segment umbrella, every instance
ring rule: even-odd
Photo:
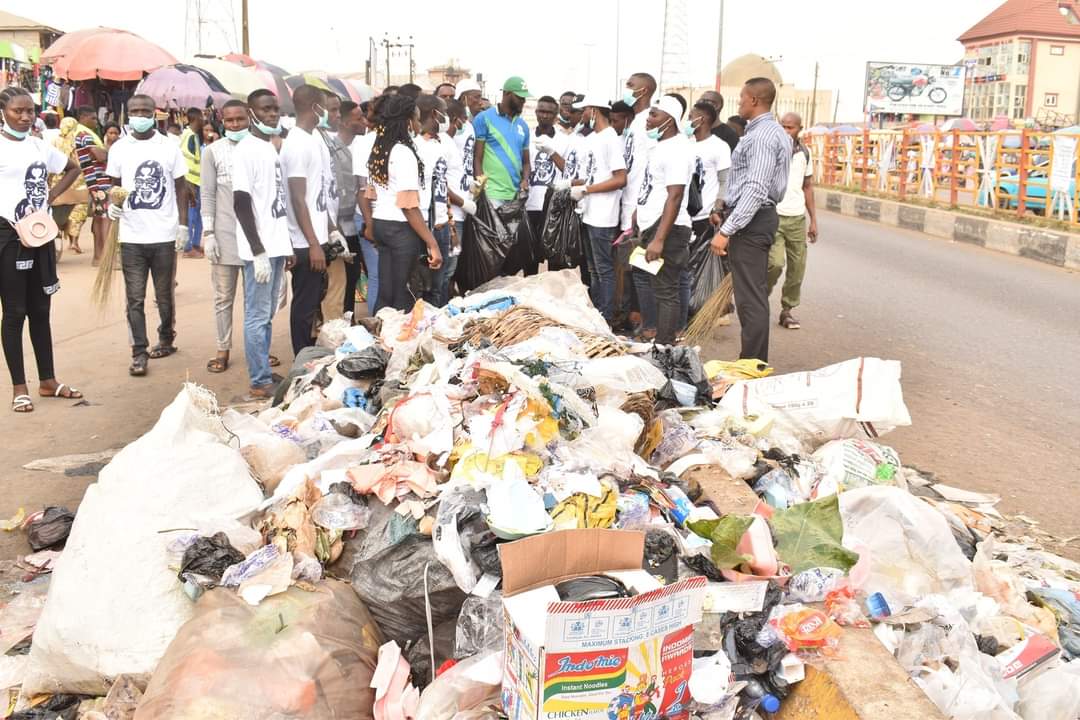
[[[332,77],[328,77],[326,82],[338,96],[345,100],[350,100],[358,104],[362,101],[356,89],[339,78]]]
[[[225,88],[211,73],[192,65],[178,64],[173,66],[160,68],[148,74],[139,85],[136,91],[151,96],[159,108],[169,108],[184,109],[191,107],[204,108],[208,103],[208,99],[219,108],[232,97]]]
[[[364,102],[368,101],[375,96],[374,90],[368,85],[362,81],[350,78],[340,78],[345,84],[355,90],[360,99],[356,102]]]
[[[305,84],[311,85],[327,92],[338,94],[337,91],[330,87],[325,80],[315,73],[309,72],[289,76],[284,79],[289,87],[294,90]]]
[[[123,81],[140,80],[145,73],[163,66],[175,64],[176,60],[169,52],[135,34],[125,31],[102,28],[94,31],[84,31],[76,39],[57,48],[59,40],[41,55],[51,62],[56,77],[74,81],[99,78],[108,80]]]
[[[75,48],[88,37],[101,33],[112,33],[121,31],[110,28],[98,27],[65,33],[41,53],[42,59],[47,65],[66,56]]]
[[[931,124],[923,123],[918,125],[914,128],[914,132],[920,134],[932,134],[937,131],[937,127]]]
[[[287,76],[292,74],[278,66],[268,62],[257,60],[247,55],[240,53],[230,53],[221,57],[223,60],[244,66],[270,70],[283,76]]]
[[[996,116],[992,121],[990,130],[995,132],[1009,129],[1011,125],[1009,118],[1006,116]]]
[[[841,125],[832,129],[832,133],[837,134],[861,134],[863,130],[852,125]]]
[[[945,131],[973,132],[979,130],[976,124],[972,119],[960,117],[962,118],[953,118],[946,122],[941,128]]]
[[[246,99],[249,94],[259,89],[271,89],[259,72],[250,67],[246,67],[217,58],[202,56],[196,56],[191,60],[190,64],[207,72],[215,78],[232,95],[240,99]]]
[[[278,98],[280,111],[283,114],[288,115],[295,114],[295,109],[292,100],[292,90],[285,80],[287,73],[274,71],[267,68],[260,68],[256,67],[251,69],[255,74],[259,76],[267,88],[271,90]]]
[[[30,57],[24,47],[12,41],[6,40],[0,40],[0,58],[13,60],[17,62],[24,63],[29,62]]]
[[[1053,132],[1054,135],[1080,135],[1080,125],[1073,125],[1073,126],[1062,128]]]

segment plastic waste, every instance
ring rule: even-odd
[[[690,260],[690,269],[693,274],[693,281],[689,307],[691,317],[699,311],[720,286],[724,277],[724,271],[721,257],[711,252],[710,243],[714,233],[714,228],[710,225],[708,230],[699,238],[695,241]]]
[[[436,678],[422,693],[416,717],[426,720],[460,720],[465,712],[498,703],[501,693],[503,666],[503,652],[482,652],[462,660]]]
[[[692,673],[687,686],[695,702],[708,706],[719,704],[728,694],[731,680],[731,662],[723,651],[697,658],[693,662]]]
[[[693,428],[683,421],[677,410],[667,410],[661,413],[659,417],[663,424],[663,439],[653,453],[650,459],[651,464],[660,468],[665,468],[673,461],[693,451],[697,444],[697,438]]]
[[[292,440],[268,431],[250,439],[241,448],[240,452],[250,467],[252,473],[268,494],[273,494],[289,469],[307,461],[307,454],[301,446]]]
[[[370,516],[370,511],[367,506],[355,503],[352,499],[342,494],[332,492],[324,496],[311,508],[312,520],[318,525],[329,530],[358,530],[366,527]]]
[[[502,649],[504,641],[502,595],[498,590],[493,590],[485,597],[470,595],[465,599],[456,623],[454,653],[455,658],[467,658],[480,653]]]
[[[1029,591],[1036,601],[1054,612],[1058,620],[1057,630],[1062,649],[1069,658],[1075,660],[1080,657],[1080,600],[1076,593],[1058,588],[1031,588]]]
[[[509,250],[515,239],[493,207],[485,192],[476,199],[477,211],[466,220],[461,253],[454,278],[459,288],[467,292],[475,289],[498,275]]]
[[[812,456],[822,469],[822,482],[843,490],[847,490],[874,485],[894,484],[894,476],[901,466],[899,455],[891,448],[868,440],[858,439],[847,439],[830,441],[817,450]],[[826,494],[819,491],[817,497]]]
[[[842,630],[832,619],[821,610],[804,606],[800,604],[776,606],[769,616],[769,625],[779,636],[790,651],[795,652],[802,650],[815,650],[834,651],[838,648]]]
[[[786,589],[790,598],[803,603],[813,603],[823,601],[828,594],[846,581],[846,574],[843,570],[827,567],[815,567],[800,572],[793,575],[788,582]]]
[[[207,592],[195,607],[194,617],[180,628],[157,667],[135,716],[139,720],[159,720],[190,717],[193,710],[207,717],[301,717],[313,720],[347,717],[371,720],[375,692],[369,687],[376,664],[376,652],[382,640],[370,614],[348,584],[327,579],[310,591],[293,587],[253,608],[229,590],[217,589]]]
[[[340,360],[337,365],[338,373],[351,380],[373,379],[381,376],[389,361],[391,354],[378,345],[374,344],[353,353]]]
[[[496,213],[504,223],[508,232],[513,238],[513,243],[508,251],[502,267],[502,273],[512,275],[524,270],[533,263],[541,259],[536,253],[541,250],[538,240],[534,236],[532,227],[526,216],[525,203],[525,198],[506,203],[496,209]]]
[[[583,236],[580,219],[575,210],[576,204],[571,197],[570,190],[549,190],[545,203],[545,220],[541,237],[541,244],[544,256],[548,261],[549,268],[556,270],[575,267],[580,263],[583,255]]]
[[[32,635],[44,608],[49,587],[48,577],[25,583],[17,583],[10,590],[15,594],[9,597],[5,595],[0,606],[0,657]]]
[[[37,551],[57,546],[65,541],[70,533],[75,517],[74,513],[66,508],[57,506],[49,506],[41,513],[30,517],[24,524],[27,530],[27,538],[32,550]]]
[[[1040,720],[1074,720],[1080,716],[1080,663],[1070,662],[1052,667],[1039,674],[1022,679],[1019,683],[1019,701],[1018,712],[1025,720],[1038,718]]]
[[[694,404],[705,405],[711,401],[711,385],[706,375],[697,350],[693,347],[653,345],[645,358],[656,367],[669,379],[669,383],[659,391],[658,397],[667,399],[673,402],[678,402],[670,381],[677,381],[691,386],[695,389]]]
[[[184,553],[178,576],[182,583],[190,583],[203,589],[214,587],[221,579],[223,573],[230,566],[243,561],[246,556],[231,545],[228,537],[223,531],[208,537],[197,537]]]
[[[1036,629],[1056,641],[1058,637],[1057,630],[1057,619],[1050,610],[1030,604],[1026,599],[1026,588],[1023,579],[1004,563],[993,560],[995,541],[991,536],[980,544],[971,566],[973,570],[976,589],[997,601],[1003,612]]]
[[[410,681],[411,667],[402,655],[400,647],[392,639],[378,649],[378,662],[370,684],[375,691],[375,700],[373,710],[375,720],[416,720],[419,701],[419,692]]]

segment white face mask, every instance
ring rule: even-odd
[[[441,120],[438,123],[438,133],[443,134],[448,133],[450,125],[449,116],[443,115]]]

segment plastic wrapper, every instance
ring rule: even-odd
[[[675,460],[693,451],[697,444],[697,438],[693,428],[684,422],[678,412],[674,410],[663,411],[659,416],[663,424],[663,436],[661,442],[653,453],[650,460],[651,464],[657,467],[664,468]]]
[[[711,386],[697,351],[694,347],[653,345],[649,352],[644,357],[664,374],[669,380],[668,388],[673,380],[693,387],[693,396],[694,404],[707,405],[711,402]],[[660,389],[659,397],[678,402],[674,387],[669,390]]]
[[[472,540],[478,536],[475,530],[478,523],[485,528],[479,507],[484,500],[483,493],[466,485],[444,487],[440,497],[432,539],[436,556],[451,572],[457,584],[463,592],[472,592],[481,572],[471,556]]]
[[[1032,588],[1030,592],[1037,602],[1053,611],[1058,620],[1058,633],[1061,646],[1066,655],[1075,661],[1080,657],[1080,597],[1075,593],[1059,588]]]
[[[421,697],[417,717],[426,720],[458,720],[463,712],[473,711],[499,702],[503,671],[503,652],[482,652],[463,660],[441,674],[424,691]]]
[[[32,550],[37,551],[53,547],[59,545],[65,541],[70,533],[75,517],[74,513],[63,507],[51,506],[46,508],[39,516],[31,518],[26,524],[28,542]]]
[[[844,571],[836,568],[820,568],[811,568],[793,575],[789,581],[786,588],[790,598],[803,603],[811,603],[823,601],[827,595],[846,581],[846,575]]]
[[[821,466],[822,474],[820,481],[822,488],[848,490],[875,485],[894,485],[894,478],[901,465],[899,455],[891,448],[868,440],[856,439],[830,441],[817,450],[812,457]],[[816,496],[827,494],[823,489],[819,489]]]
[[[10,588],[13,594],[9,596],[6,591],[0,601],[0,653],[0,657],[31,636],[44,608],[49,587],[49,578],[42,578],[31,582],[16,584]]]
[[[476,200],[477,212],[466,219],[462,249],[454,279],[460,289],[467,292],[480,286],[498,275],[509,250],[515,239],[493,207],[486,194],[482,193]]]
[[[290,468],[307,461],[307,453],[296,442],[273,433],[267,432],[250,440],[241,449],[241,454],[247,462],[253,474],[268,494],[272,494]]]
[[[371,720],[374,691],[369,687],[382,638],[369,613],[348,584],[327,579],[311,592],[294,587],[252,608],[230,591],[219,589],[206,593],[196,606],[195,616],[180,629],[155,671],[135,716],[136,720],[201,717],[338,719],[343,717]]]
[[[370,517],[370,511],[366,505],[355,503],[351,498],[339,493],[329,493],[319,500],[311,509],[312,520],[318,525],[329,530],[358,530],[366,527]]]
[[[630,530],[643,529],[650,524],[651,514],[649,495],[639,492],[622,493],[616,502],[617,514],[617,525],[619,529]]]
[[[1056,666],[1034,676],[1021,680],[1019,684],[1019,714],[1026,720],[1074,720],[1080,716],[1080,664],[1074,661]]]
[[[851,588],[843,587],[829,592],[825,599],[825,606],[830,618],[840,625],[861,628],[870,628],[870,623],[863,612]]]
[[[549,191],[545,203],[545,220],[541,240],[544,256],[548,261],[550,268],[557,270],[575,267],[582,261],[584,237],[579,216],[576,212],[576,204],[571,197],[570,189]]]
[[[806,650],[822,651],[827,654],[836,652],[842,633],[841,628],[823,611],[798,604],[776,606],[770,615],[768,623],[772,630],[778,634],[791,652]]]
[[[465,599],[456,623],[454,652],[455,658],[463,658],[502,649],[504,644],[504,617],[501,592],[495,589],[485,599],[471,594]]]

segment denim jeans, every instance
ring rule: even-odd
[[[188,240],[185,246],[185,251],[190,251],[201,247],[202,224],[201,211],[201,199],[198,186],[193,186],[195,201],[195,205],[188,208]]]
[[[174,286],[176,266],[176,254],[174,242],[140,244],[134,243],[120,243],[121,261],[126,294],[126,310],[132,356],[136,358],[147,354],[149,342],[147,336],[145,304],[148,276],[152,276],[160,323],[158,329],[159,344],[165,346],[172,345],[175,339],[175,297]]]
[[[600,312],[608,323],[612,322],[614,310],[614,302],[615,280],[612,242],[618,234],[618,227],[597,227],[585,225],[591,248],[589,268],[591,278],[590,293],[594,305]]]
[[[657,309],[650,279],[652,276],[648,273],[637,268],[631,268],[633,284],[638,303],[638,309],[642,318],[642,330],[655,330],[657,326]]]
[[[251,387],[262,387],[272,383],[272,372],[269,362],[270,347],[272,334],[272,318],[284,274],[285,257],[270,257],[271,275],[269,282],[257,283],[254,274],[254,262],[246,261],[243,267],[244,315],[244,347]]]
[[[379,253],[378,248],[364,237],[364,223],[362,215],[356,214],[360,249],[367,274],[367,303],[369,315],[374,316],[381,307],[378,303],[379,285]]]
[[[451,246],[451,239],[449,223],[442,227],[433,229],[432,233],[436,241],[443,259],[443,263],[439,270],[433,273],[432,289],[424,295],[425,301],[438,307],[445,305],[448,300],[447,295],[449,280],[452,276],[453,269],[449,268],[448,264]]]
[[[415,301],[408,283],[412,271],[424,249],[423,242],[407,222],[381,220],[375,219],[374,224],[374,235],[379,245],[379,308],[390,307],[406,312],[412,309]]]

